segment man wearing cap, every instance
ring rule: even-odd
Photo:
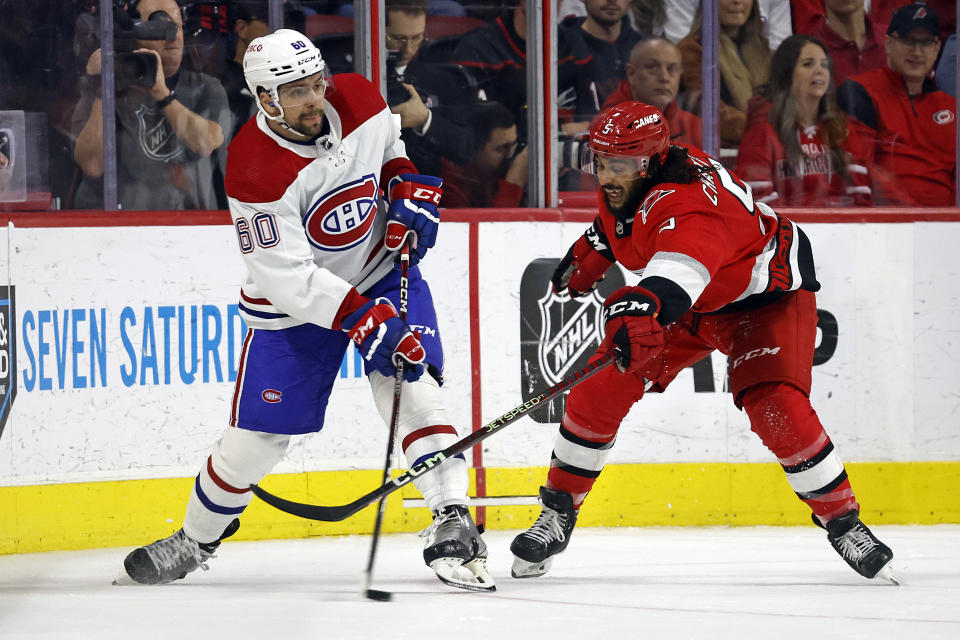
[[[936,14],[922,2],[900,7],[894,14],[884,40],[888,67],[853,76],[838,88],[838,104],[854,118],[852,125],[859,133],[874,140],[873,157],[869,159],[875,199],[881,205],[924,206],[953,206],[955,202],[955,99],[937,89],[930,76],[941,46],[938,34],[939,23]]]

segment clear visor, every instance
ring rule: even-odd
[[[280,104],[284,108],[294,108],[312,104],[322,104],[324,99],[335,90],[333,78],[325,67],[324,70],[301,80],[279,86],[277,90]]]
[[[624,155],[595,151],[585,144],[581,149],[581,160],[580,165],[583,172],[597,176],[600,181],[611,178],[639,178],[645,176],[649,163],[649,156],[638,156]]]

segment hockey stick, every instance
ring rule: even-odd
[[[383,498],[412,481],[417,477],[432,470],[445,460],[465,451],[526,414],[532,409],[579,384],[614,362],[616,355],[611,352],[591,362],[583,368],[567,376],[554,385],[483,426],[479,429],[425,460],[371,492],[348,504],[337,506],[323,506],[294,502],[273,495],[256,484],[250,485],[251,490],[262,500],[280,510],[302,518],[331,522],[344,520],[375,501]]]
[[[398,426],[399,412],[405,368],[405,362],[403,358],[396,358],[396,369],[391,416],[382,483],[387,483],[390,478],[391,464],[391,459]],[[367,598],[382,601],[388,601],[392,599],[392,593],[371,588],[373,571],[386,503],[386,496],[380,497],[371,543],[368,561],[365,571],[363,593]],[[399,298],[400,303],[399,318],[405,323],[407,319],[409,255],[409,244],[405,242],[401,248],[400,257],[401,273],[400,277]]]

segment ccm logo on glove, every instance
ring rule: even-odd
[[[605,337],[598,350],[599,354],[614,351],[617,355],[616,364],[622,373],[636,373],[643,370],[645,377],[654,378],[659,374],[659,367],[651,368],[653,361],[660,353],[663,347],[663,333],[656,316],[659,311],[659,301],[655,294],[642,287],[621,287],[608,297],[604,304],[605,330]]]
[[[362,357],[371,367],[385,376],[391,377],[397,374],[397,358],[401,358],[407,362],[404,372],[404,379],[410,382],[417,380],[423,373],[426,354],[418,335],[411,330],[409,326],[400,319],[390,300],[384,297],[370,300],[345,317],[342,323],[344,330],[355,344]]]
[[[397,251],[408,241],[412,249],[410,256],[410,266],[415,265],[435,243],[440,219],[438,206],[442,195],[442,181],[439,177],[413,174],[400,174],[391,181],[389,189],[390,202],[387,213],[387,226],[384,241],[385,247],[390,251]]]

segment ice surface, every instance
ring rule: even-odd
[[[721,528],[577,529],[567,551],[557,558],[550,573],[540,579],[512,580],[508,544],[516,532],[492,531],[486,534],[497,592],[490,594],[454,590],[441,584],[421,561],[421,541],[413,534],[388,535],[381,541],[373,587],[394,592],[393,602],[375,602],[359,596],[370,539],[363,536],[281,541],[225,542],[208,572],[198,571],[182,581],[157,587],[111,585],[129,548],[0,556],[0,637],[4,640],[116,639],[227,640],[363,639],[496,640],[707,638],[714,640],[852,639],[960,639],[960,526],[878,526],[872,528],[895,552],[894,568],[902,587],[861,579],[835,553],[817,528]]]

